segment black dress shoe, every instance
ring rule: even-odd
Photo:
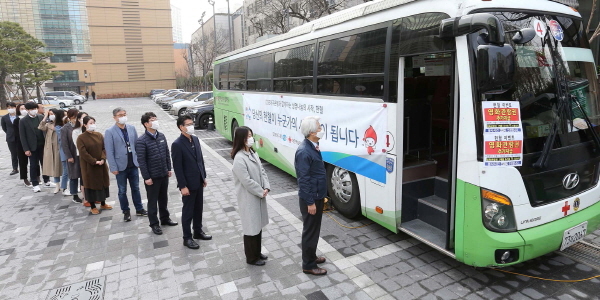
[[[207,240],[211,240],[212,238],[212,236],[210,235],[208,235],[202,231],[198,232],[200,233],[194,233],[193,238],[194,239]]]
[[[261,253],[260,255],[260,259],[263,260],[267,260],[268,258],[268,256]]]
[[[131,217],[130,212],[125,212],[124,215],[124,220],[125,222],[129,222],[131,221]]]
[[[137,216],[147,216],[147,211],[144,209],[140,210],[137,210],[136,213]]]
[[[162,235],[163,233],[161,227],[158,225],[155,225],[151,226],[153,233],[157,235]]]
[[[247,264],[259,266],[263,266],[267,263],[264,260],[260,259],[252,263],[249,263]]]
[[[176,226],[178,225],[178,223],[174,221],[173,221],[170,219],[169,219],[166,221],[161,222],[161,225]]]
[[[20,172],[17,171],[19,170],[13,170],[10,174],[10,175],[14,175]]]
[[[184,240],[183,245],[191,249],[199,249],[199,245],[192,239],[187,239],[189,240]]]

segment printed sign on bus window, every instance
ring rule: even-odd
[[[484,146],[484,165],[489,167],[510,166],[522,166],[522,161],[523,135],[520,110],[520,106],[518,101],[482,101]]]

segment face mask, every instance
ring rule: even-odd
[[[246,145],[248,147],[252,147],[255,142],[254,138],[253,137],[249,137],[247,140]]]
[[[160,127],[160,125],[158,121],[152,121],[151,123],[151,127],[149,128],[156,130],[158,130]]]
[[[55,121],[56,116],[54,115],[50,115],[49,117],[50,121]]]
[[[322,137],[326,134],[325,133],[324,131],[320,131],[316,133],[316,135],[319,139],[324,138]]]
[[[127,116],[122,117],[118,118],[118,123],[121,124],[126,124],[127,122]]]
[[[186,127],[186,130],[188,134],[193,135],[194,133],[194,125],[190,125]]]
[[[92,132],[94,132],[96,129],[96,124],[90,124],[86,126],[86,130]]]
[[[27,115],[28,111],[27,113],[27,110],[20,110],[21,116],[19,117],[22,117],[26,115]]]
[[[38,114],[38,110],[36,109],[31,110],[29,111],[29,115],[33,117],[37,115]]]
[[[80,119],[79,120],[80,124],[83,124],[83,118],[82,118]]]
[[[10,109],[7,109],[9,114],[15,114],[16,113],[16,109],[12,108],[8,108]]]

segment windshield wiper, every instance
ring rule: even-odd
[[[589,117],[579,101],[578,97],[571,95],[571,101],[573,101],[577,106],[583,115],[585,121],[587,125],[588,129],[590,129],[594,142],[596,146],[596,149],[600,149],[600,139],[589,118]]]

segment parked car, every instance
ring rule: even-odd
[[[176,100],[183,99],[191,94],[192,93],[187,93],[183,92],[185,93],[178,93],[171,97],[162,98],[157,101],[158,104],[164,109],[166,109],[166,104],[170,101]]]
[[[181,92],[177,91],[168,90],[161,93],[156,94],[151,96],[151,98],[155,101],[160,98],[165,97],[169,95],[173,95]]]
[[[194,125],[196,129],[207,129],[210,118],[212,118],[214,123],[214,98],[210,98],[210,99],[201,104],[191,107],[186,110],[186,113],[191,116],[194,120]]]
[[[161,106],[163,109],[168,110],[171,108],[172,104],[179,102],[193,99],[194,97],[198,95],[198,93],[183,93],[185,94],[178,95],[176,98],[165,101],[162,101]]]
[[[47,96],[54,96],[58,98],[59,99],[69,100],[73,100],[75,104],[79,104],[83,103],[87,101],[85,97],[74,92],[70,91],[52,91],[44,93]]]
[[[207,100],[213,97],[213,93],[211,92],[202,92],[198,94],[193,98],[189,100],[173,103],[169,109],[169,113],[173,115],[181,116],[185,114],[188,107],[205,102]]]
[[[72,100],[63,99],[59,99],[55,96],[45,96],[43,97],[42,98],[42,104],[45,105],[56,105],[62,108],[70,107],[74,106],[74,101]],[[38,102],[38,98],[33,98],[35,99],[29,100],[34,102]]]
[[[182,92],[174,92],[176,91],[165,94],[164,96],[157,97],[155,100],[156,103],[160,104],[165,101],[174,99],[179,96],[186,93]]]
[[[150,96],[150,97],[156,94],[158,94],[162,93],[166,91],[165,89],[153,89],[152,91],[151,89]]]

